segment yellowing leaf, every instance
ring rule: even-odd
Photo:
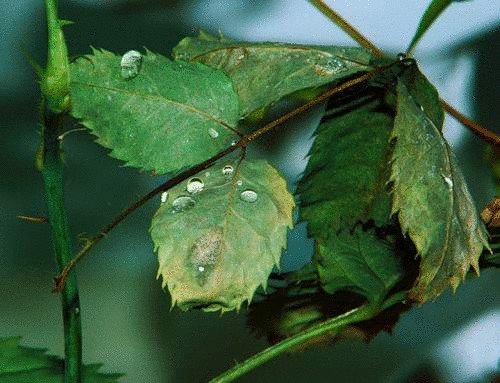
[[[361,48],[310,46],[276,43],[258,43],[234,41],[223,37],[212,36],[202,31],[198,37],[186,37],[173,50],[175,59],[200,62],[215,68],[221,69],[232,79],[240,99],[241,111],[241,116],[245,117],[255,111],[261,111],[282,98],[295,92],[324,85],[370,69],[371,54],[366,50]]]
[[[163,278],[163,287],[167,286],[172,296],[172,301],[182,309],[201,308],[207,311],[239,309],[244,301],[250,302],[257,287],[265,285],[273,267],[279,265],[282,249],[286,247],[287,229],[292,227],[293,199],[286,187],[286,183],[273,166],[262,160],[230,160],[217,165],[170,190],[167,201],[163,203],[153,218],[151,232],[159,262],[159,273]]]
[[[454,290],[464,278],[471,265],[479,272],[478,260],[484,247],[488,247],[486,230],[480,220],[456,159],[441,133],[441,128],[421,108],[414,99],[412,90],[400,81],[397,86],[397,109],[392,136],[396,141],[394,152],[391,179],[393,183],[393,196],[392,211],[398,215],[402,230],[414,243],[421,258],[420,273],[415,285],[409,295],[418,302],[425,302],[435,298],[450,285]]]
[[[238,98],[231,81],[223,72],[198,63],[174,62],[151,52],[141,57],[138,52],[122,58],[106,50],[94,50],[93,54],[78,59],[71,66],[71,81],[72,115],[77,118],[96,135],[98,143],[112,150],[110,156],[126,161],[127,165],[147,170],[153,170],[158,174],[173,172],[203,161],[228,146],[231,141],[238,138],[234,131],[239,117]]]

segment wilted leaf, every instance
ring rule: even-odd
[[[352,231],[344,230],[337,233],[332,232],[327,240],[318,240],[316,246],[315,258],[318,265],[319,276],[324,290],[331,294],[342,290],[354,292],[363,296],[373,303],[381,303],[394,286],[405,277],[405,270],[403,266],[404,261],[397,252],[396,236],[392,235],[382,235],[375,233],[374,229],[363,230],[358,224]],[[404,248],[404,244],[398,244],[400,248]]]
[[[171,190],[167,202],[160,207],[152,221],[151,233],[159,259],[159,273],[163,278],[163,286],[167,286],[173,300],[181,309],[202,308],[207,311],[239,309],[243,301],[250,301],[257,287],[265,285],[273,267],[279,265],[282,249],[286,247],[287,229],[292,226],[293,198],[287,190],[285,181],[273,166],[262,160],[231,160],[215,166]],[[187,190],[192,190],[193,183],[203,190],[190,194]]]
[[[149,52],[142,57],[142,61],[134,78],[122,78],[121,57],[104,50],[94,50],[93,54],[78,59],[71,66],[71,81],[72,114],[95,134],[99,144],[111,149],[110,156],[126,161],[127,165],[147,170],[153,170],[158,174],[177,171],[182,168],[194,165],[219,152],[237,137],[234,131],[239,115],[238,98],[231,81],[222,72],[199,63],[173,62],[159,55]]]
[[[469,1],[467,0],[433,0],[430,4],[422,17],[416,32],[407,51],[411,51],[416,45],[425,32],[429,29],[432,24],[449,5],[453,2],[458,2]]]
[[[260,109],[265,108],[284,97],[300,90],[316,87],[351,76],[356,73],[369,70],[371,56],[367,50],[360,48],[328,47],[320,46],[306,46],[276,43],[263,43],[241,42],[214,36],[201,32],[198,37],[186,37],[174,48],[173,52],[176,59],[201,62],[215,68],[222,69],[233,81],[241,102],[241,116],[245,117],[250,113]]]
[[[412,89],[408,88],[402,81],[397,84],[398,103],[394,129],[392,135],[397,141],[394,149],[391,179],[394,183],[393,190],[393,213],[397,213],[403,232],[408,233],[422,259],[420,265],[420,274],[410,296],[421,303],[435,298],[449,285],[455,290],[471,266],[479,273],[478,260],[484,246],[487,246],[487,236],[454,155],[440,132],[441,128],[423,112],[413,96]]]
[[[270,343],[275,343],[305,330],[310,327],[342,314],[364,304],[365,299],[357,294],[346,292],[338,292],[332,295],[324,292],[319,286],[318,279],[295,282],[277,290],[258,302],[251,305],[248,315],[248,325],[257,336],[265,336]],[[340,332],[331,332],[315,338],[299,347],[302,349],[317,344],[331,343],[342,338],[356,338],[368,341],[381,331],[390,331],[397,322],[401,313],[407,310],[412,306],[400,303],[386,310],[369,320],[351,325],[345,328]]]
[[[58,357],[47,355],[43,349],[37,349],[25,347],[19,345],[20,337],[11,337],[9,338],[0,338],[0,381],[3,383],[27,383],[31,382],[42,383],[64,383],[64,361]],[[106,383],[117,382],[122,375],[120,374],[105,374],[98,372],[101,366],[96,364],[92,365],[84,366],[83,373],[84,383]]]
[[[390,197],[386,184],[390,176],[389,161],[392,151],[388,142],[393,123],[391,112],[377,96],[373,96],[360,102],[351,103],[328,112],[315,133],[315,141],[309,153],[309,160],[303,176],[299,183],[297,191],[301,202],[300,219],[308,222],[308,234],[316,239],[326,239],[333,232],[343,227],[352,228],[356,222],[366,222],[371,219],[379,226],[387,224],[390,216]]]

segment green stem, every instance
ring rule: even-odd
[[[311,327],[270,347],[251,357],[242,363],[238,364],[212,380],[211,383],[217,383],[230,382],[240,377],[255,368],[263,364],[289,350],[325,333],[332,333],[334,335],[341,331],[345,326],[373,318],[379,311],[379,307],[374,305],[365,305],[350,311],[344,314]]]
[[[48,44],[47,67],[43,72],[41,81],[42,99],[41,121],[42,129],[40,148],[36,156],[36,164],[43,176],[52,240],[52,245],[58,270],[62,271],[72,258],[69,227],[64,200],[64,165],[59,137],[63,129],[63,121],[65,112],[69,110],[69,66],[67,56],[67,51],[61,26],[63,23],[57,18],[57,0],[45,0],[48,32]],[[61,295],[64,328],[65,350],[65,363],[64,382],[69,383],[78,383],[82,382],[81,375],[82,345],[79,295],[76,277],[73,273],[68,279]]]
[[[44,182],[52,240],[52,245],[59,273],[70,262],[72,257],[69,230],[67,216],[64,204],[64,183],[63,179],[64,165],[61,156],[60,143],[57,137],[62,128],[63,114],[53,114],[47,109],[44,114],[44,125],[42,129],[42,139],[43,161],[41,171]],[[79,295],[76,277],[74,273],[69,276],[61,295],[63,315],[65,347],[65,383],[81,383],[81,370],[82,348]]]

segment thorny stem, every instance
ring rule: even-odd
[[[379,307],[370,305],[366,305],[354,309],[341,315],[308,328],[301,332],[265,349],[233,367],[217,377],[211,380],[210,383],[220,383],[231,382],[259,366],[280,355],[314,338],[324,334],[329,333],[334,336],[338,334],[345,326],[373,318],[380,311]]]
[[[322,0],[310,0],[308,1],[362,46],[370,50],[374,56],[381,57],[386,57],[387,55],[370,41],[353,26],[349,23],[330,7]],[[500,136],[489,130],[483,127],[479,124],[471,119],[463,115],[444,100],[440,98],[440,103],[445,111],[469,129],[474,133],[495,146],[500,146]]]
[[[63,21],[57,17],[57,0],[45,0],[48,37],[47,65],[45,69],[38,68],[38,73],[41,77],[42,106],[41,111],[41,140],[40,147],[36,155],[36,164],[43,177],[52,239],[52,245],[57,266],[60,273],[70,261],[72,256],[70,234],[64,198],[64,164],[62,158],[62,152],[58,136],[62,133],[64,115],[70,108],[69,87],[69,68],[67,50],[62,29]],[[82,344],[79,295],[76,274],[69,277],[61,295],[64,331],[64,355],[64,383],[80,383],[82,379]]]
[[[254,132],[243,137],[236,143],[203,162],[179,174],[160,185],[142,197],[133,204],[124,210],[95,236],[89,239],[85,245],[54,280],[56,285],[54,292],[60,292],[64,287],[69,274],[79,261],[103,238],[130,214],[143,205],[158,194],[171,188],[197,173],[207,168],[220,159],[240,148],[244,148],[251,142],[257,139],[279,125],[304,112],[335,95],[344,91],[352,87],[365,82],[377,74],[385,70],[388,67],[380,67],[332,88],[310,101],[283,115],[267,124]]]

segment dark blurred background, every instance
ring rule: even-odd
[[[78,268],[81,293],[85,363],[103,362],[105,371],[127,373],[122,382],[202,382],[267,346],[264,339],[255,339],[245,325],[245,312],[224,315],[170,311],[170,302],[156,278],[156,262],[148,232],[150,220],[159,203],[159,198],[139,210],[97,246]],[[40,62],[44,63],[46,40],[43,0],[0,0],[0,164],[0,336],[23,335],[25,345],[47,347],[51,353],[62,355],[63,344],[59,297],[50,293],[55,267],[51,253],[48,225],[17,220],[16,215],[46,216],[41,177],[34,168],[34,156],[39,140],[37,129],[39,95],[37,79],[21,54],[21,44]],[[369,344],[346,340],[332,346],[322,346],[273,360],[240,380],[247,382],[490,382],[500,355],[500,295],[497,272],[487,270],[459,288],[455,296],[447,293],[438,300],[404,314],[391,335],[382,334]],[[65,30],[71,55],[89,53],[89,44],[122,53],[145,46],[166,55],[183,36],[196,34],[199,27],[215,34],[219,29],[232,38],[251,40],[266,40],[343,45],[355,44],[305,1],[297,0],[178,0],[60,0],[60,16],[77,22]],[[500,38],[500,2],[481,0],[452,5],[424,38],[416,53],[426,74],[435,82],[446,100],[491,129],[500,131],[498,113],[500,81],[498,70]],[[108,157],[86,132],[75,132],[65,138],[67,170],[66,186],[71,228],[74,235],[96,232],[126,206],[164,179],[139,173]],[[386,0],[328,1],[385,50],[395,54],[405,48],[428,2]],[[304,158],[312,141],[308,140],[320,115],[316,111],[295,121],[257,146],[257,151],[271,158],[289,179],[291,189],[305,166]],[[445,132],[463,166],[471,190],[480,210],[495,194],[492,177],[484,161],[484,143],[448,117]],[[285,271],[307,262],[313,246],[306,238],[303,225],[290,234],[289,248],[282,262]]]

